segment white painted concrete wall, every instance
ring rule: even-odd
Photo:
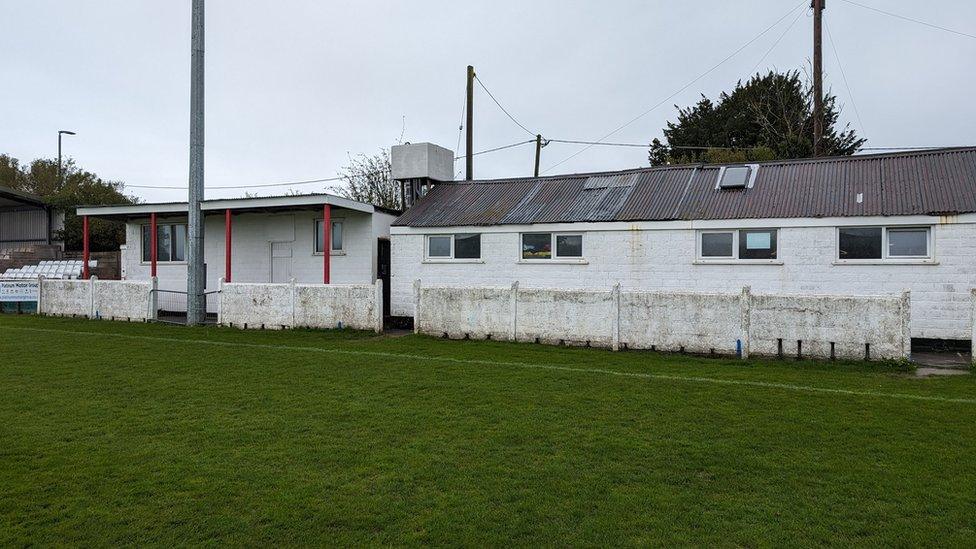
[[[219,302],[219,323],[223,325],[254,329],[281,329],[295,327],[307,327],[331,329],[341,327],[382,332],[382,284],[378,282],[371,284],[348,285],[231,283],[223,285]]]
[[[277,214],[257,213],[234,214],[232,222],[232,282],[266,283],[271,281],[271,242],[289,242],[292,248],[291,276],[301,283],[321,283],[323,278],[323,256],[314,252],[315,220],[322,218],[322,212],[301,211]],[[390,223],[395,217],[389,214],[377,212],[372,215],[333,207],[332,219],[343,223],[343,251],[331,253],[331,284],[370,284],[376,279],[377,265],[377,238],[388,236]],[[217,290],[219,279],[224,276],[224,216],[207,215],[205,222],[205,260],[207,267],[207,290]],[[123,258],[125,275],[128,280],[150,280],[150,264],[142,260],[141,225],[148,224],[147,220],[127,223],[127,243]],[[159,262],[157,272],[160,289],[186,291],[186,264]],[[185,223],[185,218],[160,218],[157,223]]]
[[[735,294],[623,291],[616,287],[604,291],[522,288],[518,283],[509,288],[427,286],[414,284],[416,307],[419,313],[415,321],[416,332],[440,336],[502,339],[557,344],[620,347],[734,355],[741,349],[742,355],[785,356],[855,359],[905,359],[910,355],[909,316],[908,295],[884,297],[753,295],[747,287]]]
[[[736,293],[747,284],[756,293],[867,295],[895,295],[911,289],[912,306],[911,333],[913,337],[968,340],[971,336],[970,289],[976,286],[976,225],[972,222],[939,224],[939,218],[930,218],[934,225],[934,264],[877,264],[867,265],[835,264],[835,226],[829,225],[815,226],[818,220],[809,220],[810,226],[793,226],[806,220],[746,220],[754,226],[779,227],[778,250],[780,264],[696,264],[696,230],[677,223],[661,223],[657,230],[648,222],[628,231],[627,224],[613,224],[617,229],[607,230],[611,224],[560,225],[561,230],[584,230],[584,264],[527,264],[519,262],[519,232],[550,230],[552,226],[460,227],[428,232],[482,232],[482,261],[477,263],[424,263],[424,233],[418,229],[394,227],[392,238],[392,315],[413,316],[412,282],[419,278],[427,285],[447,285],[506,288],[518,280],[522,288],[605,289],[619,282],[624,290]],[[745,224],[742,220],[712,223],[734,228]],[[877,224],[877,220],[851,219],[847,223]],[[899,221],[895,217],[881,223]],[[911,221],[930,222],[929,218]]]
[[[149,303],[151,282],[133,281],[98,280],[94,278],[89,280],[43,280],[40,288],[39,305],[40,314],[64,316],[82,316],[115,320],[145,321],[150,315]]]

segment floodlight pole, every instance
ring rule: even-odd
[[[187,299],[187,325],[198,325],[203,323],[205,314],[204,231],[201,204],[204,197],[204,0],[192,0],[191,33],[191,79],[190,102],[190,151],[188,193],[188,236]]]

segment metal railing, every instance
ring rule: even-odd
[[[187,291],[152,289],[150,293],[150,306],[155,308],[154,320],[158,322],[185,325],[187,321]],[[218,320],[217,310],[220,290],[212,290],[204,293],[205,313],[204,324],[216,324]]]

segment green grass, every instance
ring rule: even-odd
[[[0,315],[0,544],[139,545],[235,544],[642,545],[974,545],[976,536],[976,383],[973,376],[921,380],[877,365],[734,360],[416,337],[382,337],[356,332],[259,332]]]

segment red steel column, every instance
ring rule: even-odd
[[[231,266],[232,254],[231,250],[232,240],[232,229],[231,210],[226,208],[225,213],[225,276],[224,278],[225,282],[231,282],[232,273]]]
[[[152,213],[150,217],[150,249],[151,277],[157,277],[157,217],[156,213]]]
[[[324,284],[330,284],[330,279],[331,244],[331,205],[325,204],[323,211],[323,276]]]
[[[89,220],[88,216],[83,216],[83,266],[82,275],[83,279],[90,279],[89,261],[90,257],[89,234]]]

